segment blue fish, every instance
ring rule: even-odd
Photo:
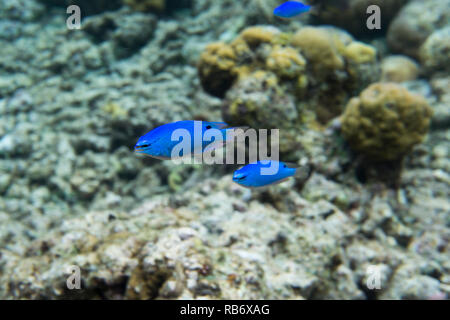
[[[309,11],[311,7],[300,2],[296,1],[288,1],[275,8],[274,11],[274,15],[283,18],[291,18],[301,14],[302,13]]]
[[[292,165],[284,162],[273,160],[261,160],[247,165],[235,171],[233,175],[233,181],[245,187],[253,188],[262,187],[274,184],[278,184],[295,175],[298,169]]]
[[[140,137],[134,148],[135,153],[144,154],[159,159],[173,159],[172,152],[174,147],[181,143],[182,138],[177,135],[176,129],[185,129],[181,131],[189,134],[189,146],[188,150],[180,149],[180,154],[176,154],[179,158],[202,153],[209,149],[219,147],[226,143],[227,135],[227,131],[235,129],[229,127],[225,122],[213,122],[189,120],[184,120],[162,125],[154,129]],[[217,129],[218,136],[221,136],[221,140],[217,139],[213,136],[210,141],[203,139],[204,132],[211,129]],[[175,137],[171,136],[175,133]]]

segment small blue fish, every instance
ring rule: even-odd
[[[183,154],[185,150],[181,149],[181,152],[176,156],[182,157],[199,154],[204,152],[208,149],[222,146],[226,142],[227,136],[227,130],[232,130],[235,128],[229,128],[227,124],[223,122],[213,122],[189,120],[184,120],[162,125],[152,130],[146,134],[140,137],[134,148],[136,153],[144,154],[159,159],[173,159],[172,155],[172,151],[174,147],[180,144],[181,138],[171,136],[178,129],[185,129],[181,131],[188,133],[190,141],[188,141],[190,148]],[[217,129],[223,141],[216,141],[215,137],[212,137],[210,142],[203,138],[204,133],[211,129]]]
[[[233,181],[245,187],[253,188],[266,186],[280,183],[290,177],[294,176],[297,172],[297,168],[284,162],[272,160],[261,160],[247,165],[235,171],[233,175]]]
[[[275,8],[274,11],[274,15],[283,18],[291,18],[301,14],[302,13],[309,11],[311,7],[300,2],[296,1],[288,1]]]

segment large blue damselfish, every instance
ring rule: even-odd
[[[261,160],[247,165],[235,171],[233,175],[233,181],[245,187],[253,188],[262,187],[282,182],[288,178],[294,176],[297,172],[298,169],[284,162],[272,160]],[[265,172],[264,169],[269,171],[273,172]]]
[[[197,154],[197,151],[204,152],[208,146],[213,145],[216,138],[212,137],[211,141],[204,141],[203,134],[208,130],[213,128],[218,130],[222,135],[222,139],[225,143],[227,130],[233,130],[233,128],[229,128],[227,124],[223,122],[213,122],[189,120],[184,120],[162,125],[152,130],[146,134],[140,137],[134,148],[135,152],[148,155],[155,158],[162,159],[172,159],[172,151],[175,146],[180,143],[180,138],[173,139],[172,134],[178,129],[184,129],[189,133],[190,139],[190,150],[183,155],[183,149],[176,157],[183,157]],[[219,142],[217,146],[221,145]]]
[[[296,1],[288,1],[275,8],[274,11],[274,15],[275,15],[282,18],[291,18],[301,14],[302,13],[309,11],[311,7],[300,2]]]

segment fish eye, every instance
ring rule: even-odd
[[[285,163],[283,166],[283,168],[286,168],[287,167]]]
[[[206,128],[207,130],[213,128],[209,125],[207,125]]]
[[[150,144],[146,144],[138,146],[140,148],[146,148],[150,146]]]

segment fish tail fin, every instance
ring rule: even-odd
[[[306,164],[308,165],[301,166],[297,165],[296,171],[294,175],[294,177],[298,178],[300,180],[304,180],[304,181],[308,180],[313,173],[315,169],[314,165],[312,164]]]

